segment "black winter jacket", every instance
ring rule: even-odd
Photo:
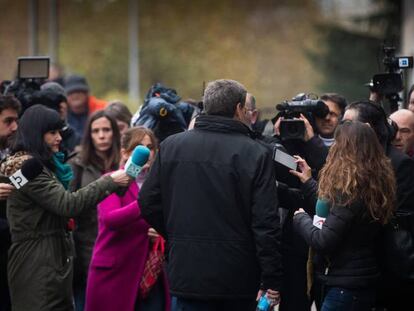
[[[400,211],[410,212],[414,212],[414,180],[413,176],[414,172],[414,160],[394,147],[390,145],[386,147],[386,155],[391,161],[395,174],[397,185],[397,210]]]
[[[313,225],[312,218],[306,213],[300,213],[295,215],[293,219],[294,227],[305,239],[310,246],[314,249],[316,253],[313,259],[315,278],[329,286],[349,288],[365,288],[373,285],[378,279],[380,274],[378,264],[376,257],[376,241],[380,232],[381,224],[374,221],[371,217],[367,215],[367,209],[360,201],[349,206],[341,206],[335,205],[331,207],[330,212],[321,230]]]
[[[281,268],[281,260],[279,252],[279,239],[280,233],[277,196],[274,173],[271,155],[265,147],[249,137],[250,129],[238,121],[228,118],[213,116],[199,116],[196,121],[195,129],[168,137],[161,145],[160,149],[149,175],[139,194],[139,201],[144,218],[168,239],[169,253],[168,268],[171,294],[181,297],[206,299],[225,298],[255,298],[261,281],[264,288],[280,290]]]

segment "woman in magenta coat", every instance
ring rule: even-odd
[[[150,247],[151,239],[148,234],[153,231],[141,216],[137,200],[139,190],[138,181],[134,181],[130,185],[127,192],[121,197],[113,193],[98,205],[98,218],[99,230],[89,270],[86,297],[86,311],[120,310],[124,311],[143,310],[170,310],[170,298],[165,275],[161,275],[146,299],[139,298],[139,284],[143,274],[144,267]],[[153,159],[156,148],[156,138],[150,130],[136,127],[128,130],[122,137],[121,148],[122,161],[126,161],[136,146],[141,145],[147,146],[151,151],[149,161],[143,168],[143,172],[147,171]]]

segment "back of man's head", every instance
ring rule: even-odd
[[[383,108],[379,105],[372,102],[368,100],[364,100],[358,101],[352,103],[347,106],[346,111],[350,110],[354,110],[356,113],[356,120],[364,123],[368,123],[375,132],[381,144],[384,145],[388,144],[392,140],[393,136],[391,126],[388,122],[386,114]]]
[[[244,86],[238,82],[233,80],[228,80],[222,79],[210,82],[207,86],[205,90],[203,99],[204,111],[207,115],[215,115],[233,118],[235,114],[236,108],[239,103],[244,106],[246,100],[246,96],[247,92]]]

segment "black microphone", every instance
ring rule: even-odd
[[[37,159],[35,158],[30,158],[23,163],[22,167],[13,174],[10,176],[8,178],[11,184],[12,184],[17,188],[15,189],[19,189],[29,182],[37,177],[43,170],[43,166],[41,162]]]

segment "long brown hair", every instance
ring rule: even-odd
[[[104,172],[117,169],[119,164],[120,156],[120,135],[118,127],[115,119],[109,114],[103,110],[99,110],[90,116],[85,127],[84,135],[81,147],[81,159],[84,165],[92,165]],[[102,118],[103,117],[109,120],[113,134],[112,139],[112,146],[106,153],[107,158],[103,159],[97,155],[92,139],[91,130],[92,123],[98,119]]]
[[[326,163],[320,173],[319,182],[319,197],[324,199],[334,204],[348,205],[356,201],[360,200],[364,202],[372,218],[384,224],[388,221],[391,216],[395,206],[395,195],[396,183],[393,169],[389,160],[379,142],[374,131],[366,124],[356,121],[346,121],[338,127],[335,133],[335,142],[330,149]]]

